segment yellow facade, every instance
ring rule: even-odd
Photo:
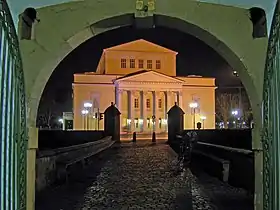
[[[149,133],[152,131],[159,133],[167,132],[167,112],[176,102],[182,108],[185,113],[184,121],[185,129],[193,129],[197,122],[201,122],[204,129],[215,129],[215,79],[195,76],[181,77],[176,77],[176,58],[177,52],[162,47],[141,39],[104,50],[98,66],[96,72],[92,72],[74,75],[73,92],[74,124],[74,130],[81,130],[87,129],[92,130],[103,129],[103,121],[98,119],[99,114],[104,112],[111,102],[115,103],[121,113],[121,133],[134,132]],[[197,108],[191,108],[191,104],[197,105]]]

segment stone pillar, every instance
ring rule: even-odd
[[[168,101],[169,103],[170,99],[168,99],[168,91],[165,91],[164,94],[165,97],[164,102],[164,114],[166,121],[168,118],[168,117],[167,113],[169,109],[168,105]],[[166,125],[165,124],[166,128],[166,133],[168,130],[168,126]]]
[[[166,96],[167,100],[166,105],[167,103],[167,113],[169,109],[172,109],[170,108],[174,105],[170,103],[173,101],[171,101],[172,93],[173,92],[167,91],[166,91]]]
[[[112,136],[112,140],[119,141],[120,141],[120,120],[120,114],[121,114],[117,108],[115,106],[113,102],[111,102],[111,106],[108,107],[104,112],[104,131],[106,136]]]
[[[156,118],[155,119],[155,124],[153,125],[154,127],[154,131],[157,132],[158,128],[158,121],[159,117],[157,112],[158,108],[158,96],[159,92],[153,91],[153,114]]]
[[[143,131],[144,133],[147,128],[147,117],[146,110],[147,112],[146,104],[146,100],[147,92],[141,91],[141,117],[143,121],[142,127],[141,129],[142,133]]]
[[[29,127],[28,132],[29,137],[27,151],[27,191],[26,189],[27,197],[26,209],[31,210],[35,210],[35,194],[36,182],[35,184],[36,176],[36,151],[38,148],[38,129],[34,127]]]
[[[119,89],[117,91],[117,96],[116,101],[117,107],[120,112],[120,113],[122,113],[123,109],[122,111],[122,100],[123,90]],[[123,124],[123,115],[121,114],[120,117],[120,133],[122,132]]]
[[[177,139],[176,136],[177,135],[182,133],[184,129],[184,113],[182,109],[178,106],[176,102],[175,101],[175,105],[168,111],[168,141],[171,142],[176,140]]]
[[[183,102],[182,91],[178,91],[178,96],[179,102],[178,103],[180,108],[183,109]]]
[[[128,93],[129,97],[128,95],[129,101],[128,105],[129,107],[129,119],[131,119],[130,128],[130,132],[133,132],[134,130],[135,125],[134,122],[134,110],[135,112],[134,103],[134,93],[133,91],[129,91]]]

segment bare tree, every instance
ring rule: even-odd
[[[239,98],[238,94],[226,93],[218,93],[216,99],[216,116],[219,121],[224,123],[224,127],[227,128],[228,128],[228,124],[227,123],[229,120],[231,116],[231,110],[238,108],[239,104]]]
[[[38,127],[51,129],[52,127],[52,122],[55,115],[54,111],[53,110],[53,105],[55,105],[55,101],[53,99],[49,104],[45,104],[38,110],[37,125]],[[44,100],[43,97],[42,100]]]

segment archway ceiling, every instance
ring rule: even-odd
[[[270,25],[272,18],[273,13],[276,2],[276,0],[198,0],[196,1],[204,2],[221,4],[240,7],[247,8],[249,8],[255,6],[264,8],[266,11],[268,19],[268,27],[270,27]],[[42,7],[61,3],[70,2],[69,0],[39,0],[41,1],[35,0],[9,0],[9,2],[15,22],[17,19],[17,17],[24,9],[25,8],[29,6],[36,7]],[[81,0],[71,0],[74,1],[83,1]]]

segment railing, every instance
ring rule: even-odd
[[[6,1],[4,0],[0,0],[0,66],[1,70],[0,75],[0,127],[1,131],[0,140],[0,210],[22,210],[26,209],[26,151],[27,143],[26,120],[26,104],[25,97],[24,76],[17,35],[10,11]]]
[[[264,210],[280,209],[280,199],[279,201],[280,191],[279,185],[280,179],[280,161],[279,157],[280,139],[280,115],[279,111],[280,99],[279,95],[280,79],[280,58],[280,39],[279,35],[280,27],[280,17],[279,0],[277,3],[272,24],[267,55],[266,67],[264,75],[263,112],[263,134],[262,138],[264,153],[264,167],[263,171],[264,177],[263,187],[264,191]]]

